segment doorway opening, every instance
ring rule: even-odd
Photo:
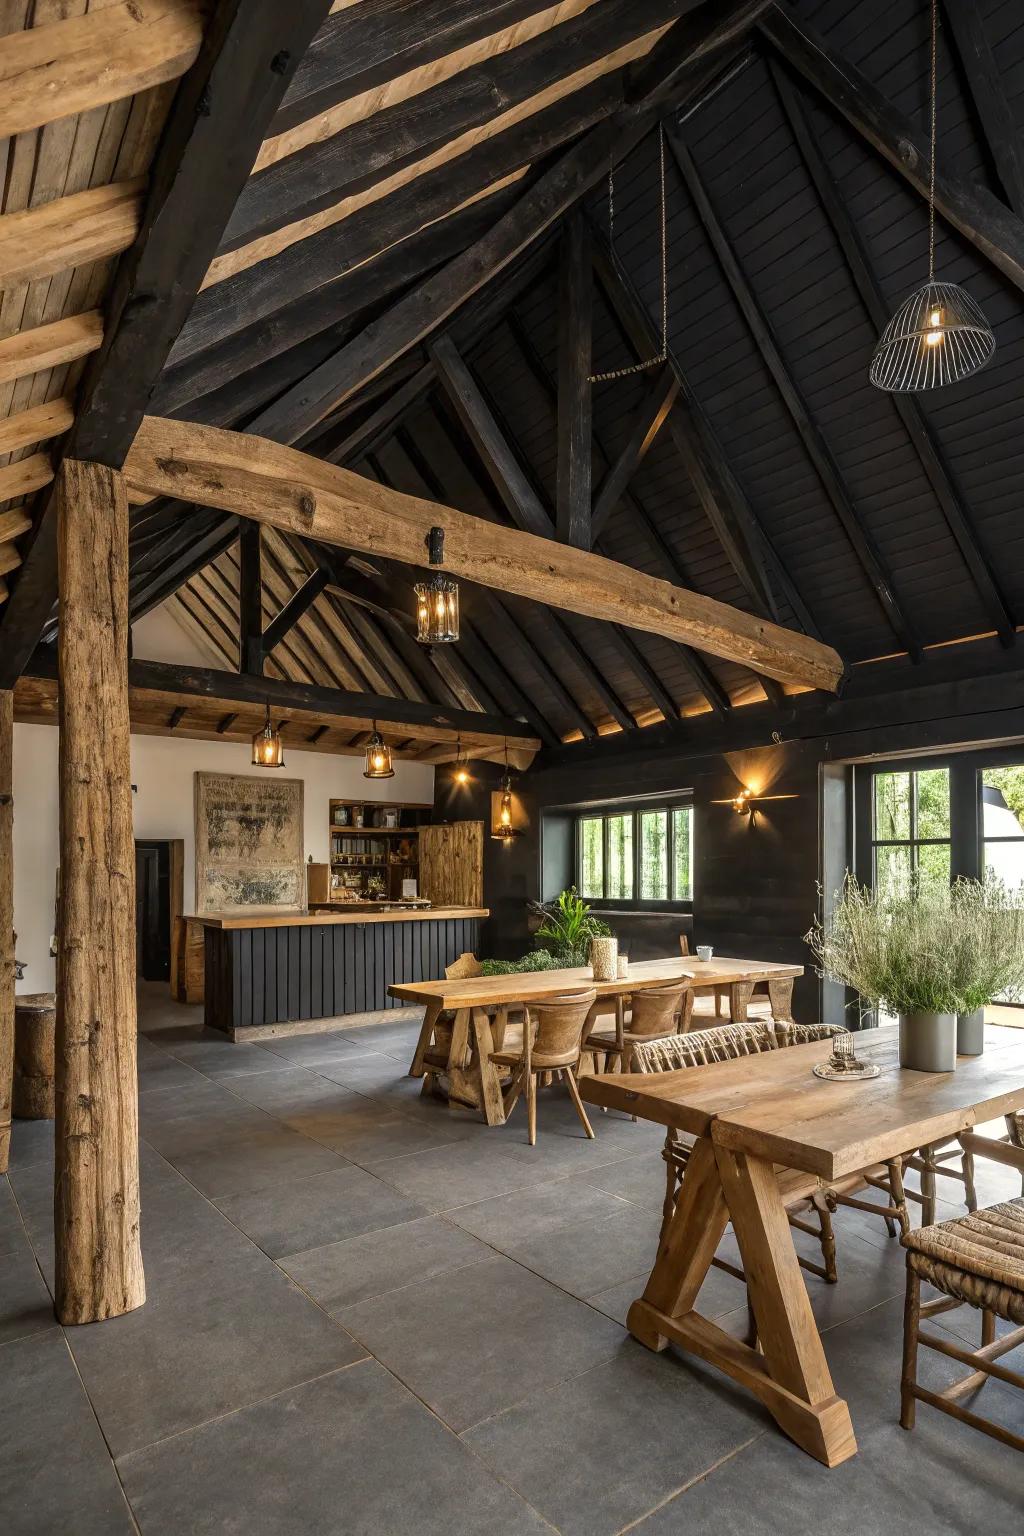
[[[183,893],[183,840],[145,840],[135,842],[136,906],[136,970],[139,977],[148,981],[168,981],[170,977],[172,941],[175,919],[181,916]]]

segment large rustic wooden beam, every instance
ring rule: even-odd
[[[0,1174],[7,1173],[11,1132],[15,1005],[15,974],[13,818],[13,724],[14,700],[12,690],[0,691]]]
[[[832,648],[592,554],[515,530],[490,525],[450,509],[392,492],[348,471],[327,465],[268,440],[157,418],[146,418],[125,464],[128,484],[151,495],[178,495],[330,544],[382,554],[409,564],[423,564],[428,530],[437,523],[446,530],[446,568],[454,575],[573,611],[661,634],[750,665],[781,680],[835,689],[844,667]]]
[[[556,524],[558,539],[584,550],[591,547],[592,440],[591,371],[593,286],[589,229],[580,210],[574,209],[563,224],[559,268],[558,411],[556,498]]]
[[[1005,592],[984,550],[969,507],[915,394],[896,392],[889,396],[903,424],[993,625],[1004,645],[1016,643],[1016,623]],[[769,68],[801,154],[875,332],[881,335],[892,313],[877,276],[864,237],[842,195],[823,154],[796,87],[784,66],[772,60]]]
[[[62,450],[70,457],[118,466],[123,460],[172,345],[185,320],[235,200],[248,175],[263,132],[281,101],[301,55],[328,11],[329,0],[296,0],[288,6],[266,5],[260,0],[226,0],[212,14],[198,57],[179,88],[151,171],[144,215],[139,192],[135,192],[131,231],[121,249],[136,241],[128,257],[119,264],[106,307],[107,320],[102,345],[89,364],[80,386],[77,418]],[[54,521],[52,505],[42,510],[19,579],[0,626],[0,687],[16,678],[38,640],[54,601],[56,580]],[[62,228],[61,206],[76,200],[66,198],[15,218],[49,215]],[[84,199],[119,189],[102,188],[75,196]]]
[[[146,0],[144,7],[135,0],[126,0],[82,14],[6,35],[0,58],[0,139],[127,97],[181,76],[195,60],[203,35],[203,9],[198,0]]]
[[[55,1168],[56,1314],[63,1324],[78,1324],[121,1315],[146,1301],[140,1241],[136,1056],[135,912],[128,692],[128,504],[122,476],[105,467],[65,459],[57,488],[60,591],[59,661],[60,895],[58,924]]]
[[[895,108],[860,70],[831,50],[820,35],[777,0],[758,20],[759,30],[785,58],[922,196],[928,197],[929,149],[912,122]],[[976,181],[966,181],[937,166],[934,203],[938,212],[1018,287],[1024,291],[1024,222]]]
[[[317,570],[312,572],[265,629],[263,633],[262,642],[264,653],[271,652],[310,608],[327,584],[327,573]]]
[[[852,498],[834,454],[783,357],[774,329],[760,304],[713,205],[691,153],[671,129],[666,135],[678,170],[690,194],[707,237],[765,365],[774,380],[812,466],[896,638],[906,648],[912,660],[920,661],[920,642],[898,596],[892,577]]]
[[[73,193],[36,207],[0,216],[0,288],[6,289],[121,253],[131,245],[141,226],[145,181],[136,179],[126,182],[107,184]]]

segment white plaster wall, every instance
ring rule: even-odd
[[[21,991],[52,990],[54,971],[48,950],[53,924],[55,878],[58,858],[57,728],[43,725],[14,725],[14,844],[15,924],[18,935],[17,956],[28,965]],[[132,736],[132,767],[134,827],[136,838],[185,839],[184,905],[186,913],[194,911],[193,775],[196,770],[252,774],[247,748],[240,743],[210,743],[163,737]],[[328,858],[328,800],[336,798],[433,803],[433,769],[430,765],[396,761],[394,779],[381,786],[362,778],[363,758],[287,751],[284,776],[304,780],[305,855],[321,863]]]

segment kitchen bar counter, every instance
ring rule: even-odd
[[[487,909],[468,906],[371,911],[240,915],[210,914],[193,920],[204,927],[206,1024],[237,1040],[317,1030],[317,1021],[403,1005],[390,996],[390,986],[443,977],[446,967],[465,951],[478,952],[480,922],[489,915]]]

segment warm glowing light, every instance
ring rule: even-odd
[[[512,799],[510,791],[506,791],[503,795],[500,808],[499,821],[503,827],[511,827],[512,823]]]
[[[252,765],[266,768],[285,767],[283,742],[279,730],[275,731],[272,726],[270,716],[270,708],[268,702],[264,727],[252,737]]]
[[[369,778],[390,778],[394,776],[391,748],[380,736],[374,721],[372,734],[367,744],[363,776]]]
[[[466,785],[469,781],[469,773],[464,767],[460,767],[455,770],[454,776],[455,782],[461,785]]]
[[[459,600],[457,583],[445,577],[438,568],[428,581],[417,583],[414,588],[417,600],[417,640],[423,644],[453,643],[459,639]],[[437,568],[443,564],[443,528],[431,528],[427,541],[431,567]]]

